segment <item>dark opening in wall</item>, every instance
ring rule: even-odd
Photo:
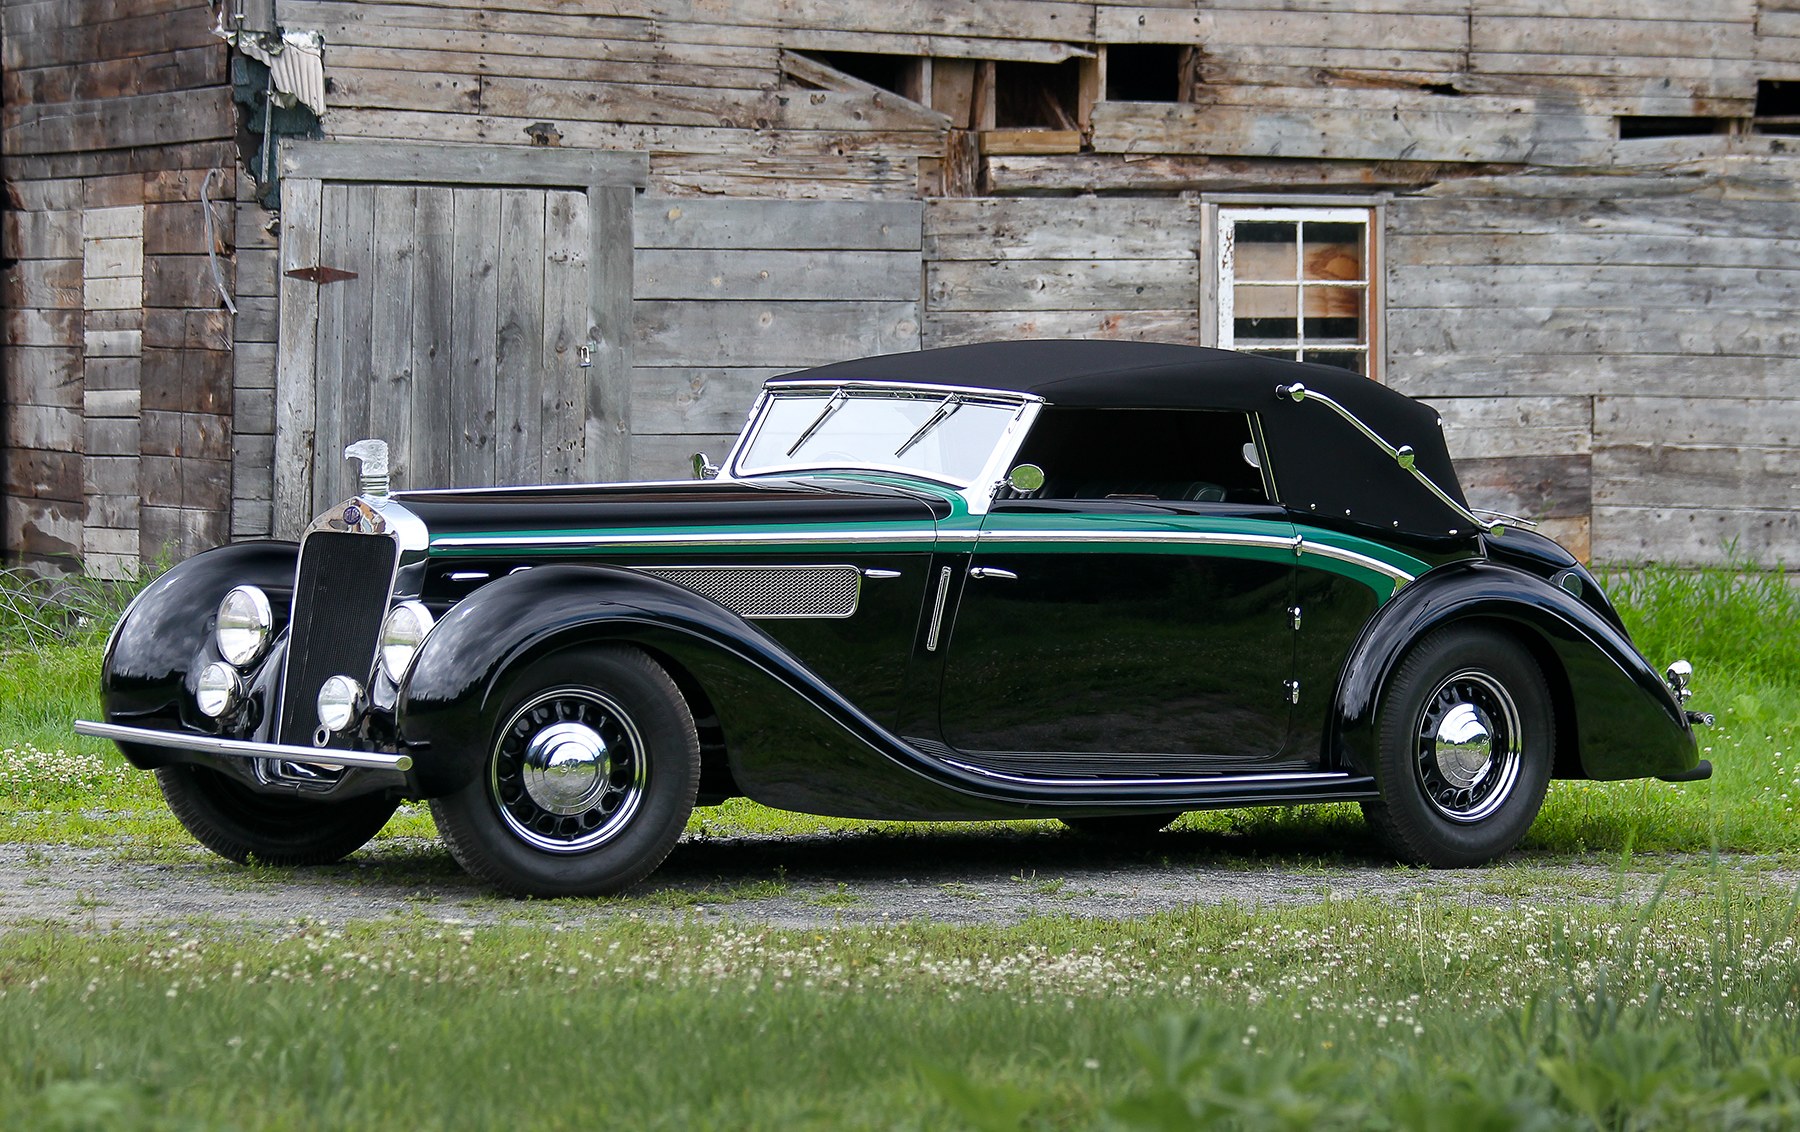
[[[1622,115],[1617,118],[1620,139],[1713,135],[1730,132],[1731,119],[1694,116],[1644,116]]]
[[[1046,64],[1000,61],[995,64],[995,127],[1003,129],[1036,128],[1063,130],[1077,130],[1080,83],[1080,60],[1071,59],[1060,63]]]
[[[814,52],[803,53],[808,57],[855,78],[915,101],[923,101],[923,60],[916,56],[853,52]]]
[[[1800,80],[1767,80],[1758,82],[1752,127],[1752,132],[1768,134],[1800,135]]]
[[[1107,47],[1105,99],[1109,101],[1138,101],[1171,102],[1183,101],[1183,79],[1191,49],[1175,44],[1115,44]]]

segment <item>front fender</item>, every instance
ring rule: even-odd
[[[1507,623],[1539,660],[1559,710],[1574,718],[1558,720],[1558,743],[1574,743],[1575,751],[1558,750],[1558,767],[1579,766],[1582,776],[1603,780],[1682,774],[1698,765],[1698,751],[1684,711],[1658,675],[1619,628],[1577,598],[1524,570],[1490,560],[1443,567],[1399,591],[1367,625],[1342,669],[1334,706],[1339,755],[1354,769],[1371,774],[1376,760],[1377,720],[1388,680],[1405,652],[1424,635],[1454,622],[1476,620]]]
[[[247,542],[218,547],[183,561],[145,588],[122,615],[105,648],[102,661],[101,699],[107,721],[130,724],[179,723],[183,684],[192,663],[214,626],[218,604],[230,588],[246,584],[260,586],[269,596],[278,635],[288,615],[299,547],[291,542]]]
[[[402,745],[415,753],[414,774],[424,795],[452,792],[472,780],[484,764],[488,734],[509,670],[561,649],[599,641],[633,642],[680,665],[707,691],[727,730],[733,774],[743,789],[765,801],[801,802],[775,783],[787,758],[766,758],[767,729],[749,721],[773,714],[786,721],[775,741],[789,753],[821,743],[842,758],[877,764],[902,795],[923,785],[923,779],[899,765],[910,758],[903,745],[813,673],[778,642],[736,614],[678,585],[622,567],[553,564],[510,575],[482,587],[448,611],[425,640],[396,699],[396,728]],[[815,780],[807,788],[836,793],[842,785]],[[943,812],[941,799],[930,812]]]

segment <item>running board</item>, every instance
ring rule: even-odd
[[[1068,776],[1038,777],[980,766],[958,759],[945,759],[947,766],[992,783],[1051,795],[1040,800],[1084,804],[1111,801],[1139,802],[1155,798],[1194,809],[1375,799],[1380,795],[1372,776],[1340,772],[1286,772],[1255,774],[1120,776]]]

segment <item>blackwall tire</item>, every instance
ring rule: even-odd
[[[1385,689],[1378,719],[1377,800],[1363,803],[1364,815],[1395,855],[1405,862],[1442,867],[1469,867],[1486,863],[1518,845],[1540,810],[1554,763],[1554,722],[1548,689],[1538,664],[1516,640],[1493,628],[1451,626],[1427,636],[1402,661]]]
[[[398,807],[396,802],[374,794],[338,802],[316,802],[258,793],[213,770],[179,764],[155,770],[156,781],[171,811],[192,836],[208,849],[237,863],[256,862],[276,866],[305,866],[334,863],[364,845],[378,833]]]
[[[695,801],[700,761],[697,732],[686,702],[666,672],[640,649],[610,644],[561,652],[526,666],[510,678],[487,727],[483,772],[464,789],[430,802],[439,831],[459,865],[476,878],[514,895],[550,897],[596,896],[622,892],[658,867],[679,839]]]

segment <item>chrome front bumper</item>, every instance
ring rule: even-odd
[[[119,742],[249,760],[271,758],[335,768],[360,768],[406,772],[411,770],[414,761],[410,755],[359,752],[222,738],[186,732],[173,732],[81,720],[73,724],[76,734]]]

